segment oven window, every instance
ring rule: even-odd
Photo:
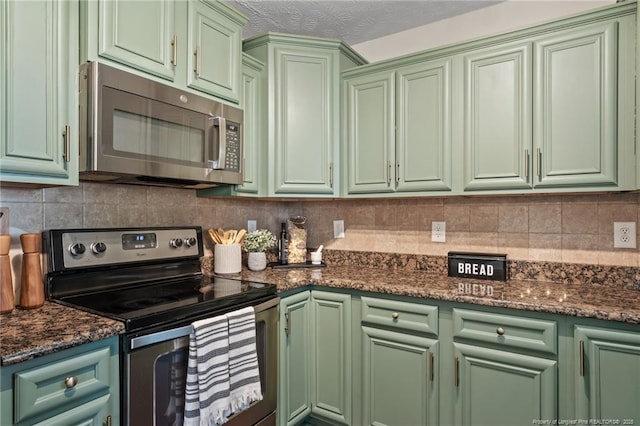
[[[154,425],[159,426],[174,426],[183,424],[184,402],[185,390],[187,371],[188,347],[182,347],[172,352],[161,355],[156,359],[154,371]]]

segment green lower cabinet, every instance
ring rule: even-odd
[[[312,360],[313,372],[311,376],[311,389],[312,413],[326,419],[346,424],[351,424],[351,330],[351,296],[346,294],[318,291],[313,290],[311,295],[312,305],[312,349]]]
[[[438,403],[437,368],[438,341],[434,339],[393,331],[363,326],[363,416],[365,425],[394,425],[401,426],[438,425]]]
[[[454,343],[455,425],[493,426],[502,425],[508,426],[530,425],[539,420],[556,420],[557,400],[557,361],[538,357],[490,349],[478,346]]]
[[[20,363],[0,368],[1,387],[0,398],[0,425],[50,425],[89,426],[116,425],[120,424],[119,377],[119,361],[118,338],[115,337],[82,345]]]
[[[311,305],[310,292],[306,291],[282,299],[280,306],[280,347],[279,360],[280,364],[278,406],[278,425],[295,425],[311,413],[310,377],[311,371],[311,362],[310,339]]]
[[[640,424],[640,333],[602,328],[580,326],[576,325],[574,329],[574,352],[576,356],[576,418],[581,419],[591,419],[614,420],[620,422],[611,424]]]

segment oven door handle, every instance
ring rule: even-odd
[[[187,336],[193,331],[193,325],[186,325],[186,326],[164,331],[154,333],[147,335],[131,338],[129,346],[130,350],[136,349],[154,344]],[[276,307],[279,303],[280,299],[276,297],[258,305],[254,306],[254,309],[257,314],[271,308]]]
[[[187,336],[193,331],[192,324],[178,328],[159,332],[133,338],[130,341],[130,350],[136,349],[154,344]]]

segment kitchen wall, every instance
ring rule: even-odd
[[[364,42],[351,46],[370,62],[375,62],[417,52],[428,49],[481,37],[519,29],[565,16],[616,3],[616,0],[555,0],[551,1],[537,0],[507,0],[487,7],[422,26]]]
[[[321,244],[333,249],[445,256],[451,250],[506,253],[514,260],[640,267],[640,251],[636,249],[613,249],[613,221],[633,221],[640,224],[640,193],[584,194],[519,196],[431,197],[405,199],[278,201],[235,198],[198,198],[193,190],[106,184],[83,183],[79,186],[41,189],[0,188],[0,206],[9,207],[12,233],[35,232],[51,228],[191,225],[195,223],[204,227],[245,228],[247,219],[256,219],[260,228],[266,227],[277,233],[283,220],[292,215],[305,215],[308,219],[308,245],[313,248]],[[431,221],[446,221],[446,243],[431,243]],[[345,220],[345,239],[333,240],[333,222],[336,218]],[[640,242],[640,225],[637,237]]]

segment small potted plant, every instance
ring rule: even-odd
[[[247,233],[244,238],[243,245],[244,250],[248,253],[248,268],[254,271],[260,271],[265,269],[267,265],[266,255],[266,251],[276,245],[276,239],[273,233],[266,229],[258,229],[258,230]]]

